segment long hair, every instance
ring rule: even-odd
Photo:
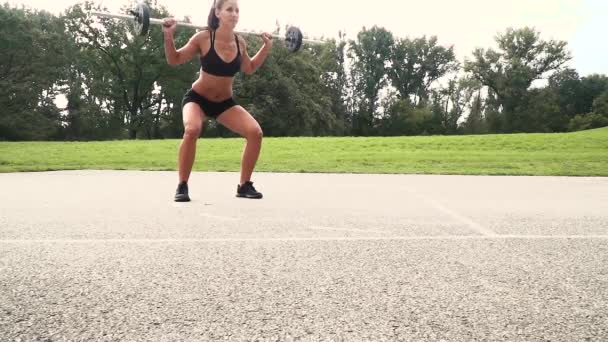
[[[208,17],[208,27],[215,30],[219,27],[219,19],[215,14],[215,9],[221,9],[225,1],[226,0],[214,0],[213,4],[211,7]]]

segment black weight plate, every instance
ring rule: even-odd
[[[134,20],[133,24],[134,30],[137,35],[144,36],[148,33],[150,22],[150,14],[149,9],[147,5],[143,3],[139,3],[134,9],[131,13],[135,14],[134,15]]]
[[[286,34],[285,42],[287,49],[291,52],[297,52],[300,48],[302,44],[303,35],[299,28],[291,26],[287,31]]]

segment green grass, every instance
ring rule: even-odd
[[[370,137],[264,138],[262,152],[255,171],[296,172],[378,173],[524,175],[608,176],[608,128],[571,133],[412,137]],[[180,140],[85,142],[0,142],[0,172],[95,169],[136,170],[176,170],[177,152]],[[244,140],[239,138],[223,139],[201,138],[198,142],[194,171],[238,171]]]

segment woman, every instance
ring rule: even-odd
[[[195,55],[200,54],[201,70],[199,78],[192,84],[192,88],[187,91],[182,102],[182,111],[184,127],[184,135],[179,148],[178,163],[179,182],[174,199],[179,202],[190,201],[187,184],[195,158],[196,143],[207,118],[211,118],[245,138],[246,142],[241,161],[240,181],[237,187],[237,197],[252,198],[262,198],[262,194],[253,187],[251,176],[260,152],[263,133],[259,124],[245,109],[233,100],[232,86],[235,74],[240,71],[250,75],[262,65],[272,46],[272,36],[266,32],[261,35],[264,44],[255,56],[250,58],[245,40],[233,32],[239,18],[239,9],[237,0],[216,0],[209,13],[208,22],[209,29],[194,34],[182,48],[176,50],[173,37],[177,25],[173,18],[163,18],[164,45],[167,62],[172,66],[190,61]]]

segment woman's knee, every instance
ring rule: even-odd
[[[184,133],[183,137],[187,140],[195,140],[199,137],[202,130],[204,116],[201,109],[195,102],[190,102],[185,104],[183,108],[183,114]]]
[[[260,126],[259,125],[249,129],[246,134],[246,138],[248,139],[261,140],[263,136],[263,132]]]
[[[187,140],[197,140],[200,135],[201,131],[201,127],[196,125],[186,125],[184,131],[184,133],[183,138]]]

